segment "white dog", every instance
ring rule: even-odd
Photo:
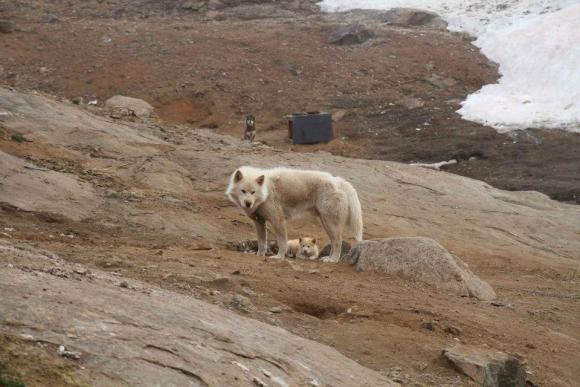
[[[235,171],[232,175],[226,193],[229,199],[243,210],[254,221],[258,236],[258,255],[266,255],[266,221],[270,222],[277,237],[279,251],[275,258],[284,258],[287,250],[287,239],[286,222],[291,219],[301,217],[308,214],[318,216],[330,239],[331,245],[330,255],[322,260],[326,262],[336,262],[340,259],[343,229],[348,227],[357,241],[362,241],[363,227],[362,212],[357,193],[353,186],[342,178],[333,176],[326,172],[290,169],[286,168],[262,169],[245,166]]]

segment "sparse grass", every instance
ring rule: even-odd
[[[1,363],[0,364],[0,387],[25,387],[25,384],[12,378],[5,375],[6,369],[5,365]]]
[[[10,139],[19,143],[28,142],[31,141],[27,139],[24,135],[18,134],[12,134]]]

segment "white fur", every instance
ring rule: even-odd
[[[345,180],[325,172],[284,168],[262,169],[245,166],[235,171],[232,175],[226,193],[229,199],[253,219],[257,229],[259,246],[258,255],[266,255],[266,228],[261,219],[270,222],[277,236],[279,250],[277,258],[284,258],[287,248],[287,239],[286,224],[287,220],[301,217],[308,214],[318,216],[331,241],[331,255],[323,260],[336,263],[340,258],[343,230],[348,227],[357,241],[362,240],[363,229],[362,212],[357,193],[353,186]]]

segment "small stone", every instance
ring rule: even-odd
[[[431,331],[433,331],[435,330],[435,326],[433,322],[424,322],[421,324],[421,328]]]
[[[235,270],[230,274],[235,275],[240,275],[241,273],[241,271],[239,270]]]
[[[268,310],[272,313],[280,313],[284,310],[280,307],[273,307]]]
[[[340,26],[332,31],[328,40],[328,43],[340,45],[351,45],[364,43],[375,36],[375,34],[362,26],[358,24],[350,24],[352,25]]]
[[[14,23],[8,20],[1,20],[0,18],[0,33],[12,33],[14,30]]]
[[[260,387],[266,387],[267,385],[267,384],[257,377],[254,377],[253,380],[254,384]]]
[[[86,268],[80,267],[78,267],[73,269],[74,272],[81,275],[86,275],[88,271]]]
[[[232,300],[232,305],[238,309],[246,313],[248,313],[255,308],[254,307],[254,306],[250,300],[250,299],[240,294],[235,294]]]
[[[453,326],[446,326],[444,329],[445,332],[450,334],[454,336],[458,336],[460,335],[462,331],[460,328]]]
[[[63,357],[69,358],[75,360],[79,360],[81,355],[79,352],[68,351],[65,347],[64,345],[60,345],[58,350],[58,354]]]
[[[72,103],[76,105],[81,105],[83,101],[82,97],[73,97],[71,100]]]
[[[123,281],[118,285],[123,288],[128,288],[129,286],[129,285],[127,281]]]
[[[530,349],[534,349],[538,348],[533,344],[529,343],[528,342],[525,346]]]

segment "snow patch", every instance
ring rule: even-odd
[[[500,79],[498,84],[488,85],[467,98],[459,112],[465,119],[492,126],[501,132],[530,128],[559,128],[580,133],[580,0],[505,0],[501,1],[481,0],[324,0],[321,4],[323,10],[329,12],[345,11],[353,9],[380,9],[385,10],[397,7],[406,7],[430,10],[439,14],[449,23],[449,29],[453,31],[465,31],[479,38],[474,42],[490,60],[499,64]]]

